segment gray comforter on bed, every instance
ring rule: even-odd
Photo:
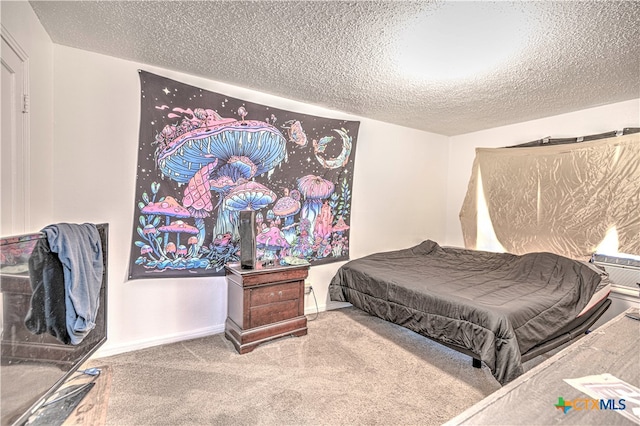
[[[581,262],[550,253],[535,253],[517,255],[441,247],[435,242],[428,240],[412,248],[370,255],[347,263],[340,268],[332,280],[329,289],[331,300],[348,302],[371,314],[405,327],[430,338],[465,348],[478,356],[490,369],[495,378],[503,385],[523,373],[520,355],[551,336],[574,319],[586,305],[600,281],[600,275]]]

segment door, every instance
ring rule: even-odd
[[[3,27],[1,41],[1,117],[0,184],[0,235],[4,236],[22,233],[26,232],[28,209],[28,174],[29,155],[27,135],[28,123],[27,117],[28,109],[27,76],[28,66],[27,57]]]

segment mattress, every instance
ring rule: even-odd
[[[594,293],[587,304],[577,316],[577,318],[581,317],[587,314],[597,305],[608,297],[611,291],[611,283],[608,281],[604,281],[599,284]]]
[[[533,253],[518,255],[443,247],[429,240],[414,247],[397,251],[375,254],[351,261],[341,267],[331,281],[329,293],[332,300],[349,302],[366,312],[403,326],[448,345],[467,349],[486,364],[500,383],[507,383],[522,373],[521,355],[560,331],[586,310],[602,280],[599,273],[584,263],[550,253]]]

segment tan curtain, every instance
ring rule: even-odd
[[[508,148],[478,148],[468,189],[460,214],[465,246],[469,248],[477,248],[478,227],[486,225],[477,223],[478,213],[478,184],[481,183],[490,219],[497,238],[506,251],[517,254],[538,251],[548,251],[573,258],[582,259],[589,258],[613,226],[619,235],[619,252],[640,254],[640,133],[621,136],[581,143],[536,147]]]

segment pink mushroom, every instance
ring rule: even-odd
[[[272,210],[275,216],[285,218],[285,226],[291,225],[293,222],[293,215],[299,212],[301,207],[301,203],[289,196],[285,196],[277,200]]]
[[[193,235],[198,234],[199,230],[195,227],[187,224],[180,220],[169,223],[171,224],[163,226],[158,228],[159,231],[164,232],[173,232],[177,234],[176,243],[178,245],[180,245],[180,234],[185,233]]]
[[[342,234],[342,233],[350,228],[344,221],[343,217],[341,215],[338,220],[335,226],[333,226],[332,231],[338,233],[338,234]]]
[[[265,259],[273,260],[277,258],[277,252],[290,247],[289,243],[287,241],[283,232],[276,227],[271,227],[263,230],[256,238],[257,247],[264,250],[265,256],[264,254]]]
[[[179,204],[177,200],[171,196],[167,196],[163,200],[156,202],[151,202],[141,209],[142,214],[157,215],[161,215],[165,217],[165,226],[169,226],[171,217],[180,218],[186,218],[191,216],[188,210]],[[168,233],[165,232],[164,239],[164,244],[168,244]]]
[[[322,206],[322,201],[330,196],[334,191],[334,184],[330,181],[326,180],[319,176],[312,175],[308,175],[298,179],[298,187],[305,200],[301,210],[300,217],[309,219],[312,229],[316,218],[319,214]]]
[[[288,242],[292,243],[295,238],[294,215],[300,211],[301,205],[298,191],[292,191],[298,194],[298,199],[293,198],[286,189],[284,197],[278,199],[272,210],[274,215],[279,218],[284,216],[284,226],[282,229]]]
[[[197,252],[197,245],[199,241],[198,237],[194,236],[190,236],[188,240],[188,244],[190,247],[190,253],[192,256],[196,256]]]
[[[166,245],[165,249],[167,253],[175,253],[177,249],[175,243],[171,242],[170,242]]]
[[[148,224],[144,227],[143,232],[146,235],[151,234],[153,235],[157,233],[158,232],[154,225],[152,224]]]
[[[190,217],[189,211],[178,203],[176,199],[170,196],[168,196],[158,202],[151,202],[141,209],[142,214],[148,214],[161,215],[169,217],[184,218]],[[168,225],[168,218],[167,223]]]

